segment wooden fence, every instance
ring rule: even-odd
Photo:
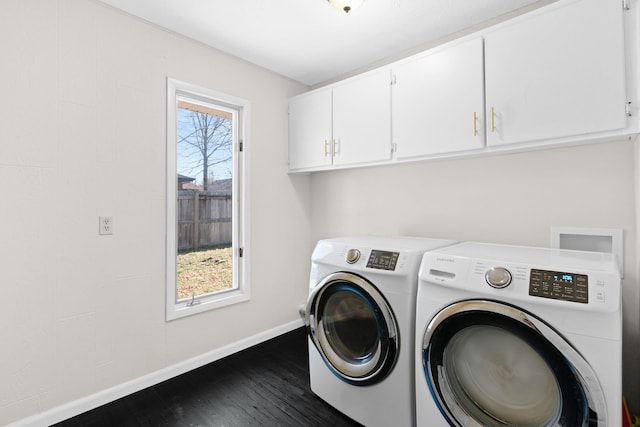
[[[178,250],[197,249],[205,246],[232,244],[232,199],[230,194],[218,195],[207,194],[194,191],[179,191],[177,207],[178,235]]]

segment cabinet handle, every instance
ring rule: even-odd
[[[333,155],[334,157],[338,155],[338,151],[339,141],[338,139],[333,139]]]
[[[329,154],[329,144],[328,140],[325,139],[324,142],[324,155],[326,158]]]
[[[474,119],[473,128],[473,136],[477,136],[478,132],[477,131],[477,112],[474,112],[473,119]]]
[[[492,133],[495,132],[496,128],[495,127],[495,110],[493,106],[491,109],[491,131]]]

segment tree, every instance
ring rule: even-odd
[[[178,108],[178,154],[179,170],[188,171],[192,175],[201,175],[204,192],[208,190],[211,178],[217,175],[212,169],[217,166],[223,166],[230,175],[230,164],[233,154],[233,131],[232,120],[226,113],[219,111],[220,115],[210,114],[185,108]]]

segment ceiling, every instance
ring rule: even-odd
[[[525,7],[533,7],[552,2],[546,0],[365,0],[361,7],[347,14],[334,8],[324,0],[101,0],[104,3],[248,61],[307,85],[313,86],[375,63],[432,43],[449,35],[484,23]]]

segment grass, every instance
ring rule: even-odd
[[[231,288],[232,284],[232,247],[230,245],[205,248],[199,250],[179,251],[177,258],[177,277],[178,299],[190,298],[194,294],[197,296]]]

